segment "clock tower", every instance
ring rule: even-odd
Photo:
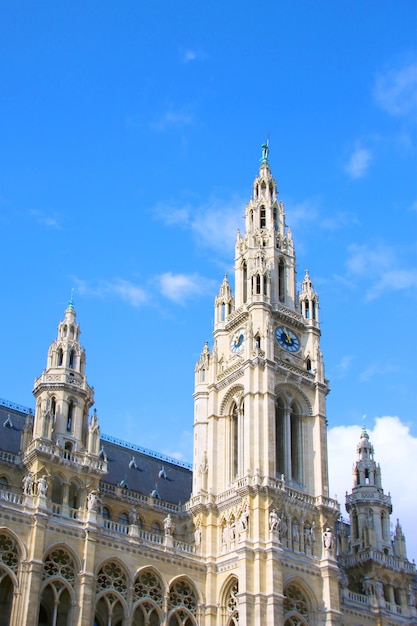
[[[296,285],[296,259],[291,229],[287,225],[283,202],[279,202],[277,185],[269,165],[268,143],[263,146],[260,167],[245,213],[245,233],[237,233],[235,249],[235,297],[226,275],[215,300],[213,348],[205,345],[195,371],[194,458],[193,496],[190,505],[206,554],[220,552],[219,563],[235,558],[239,605],[239,624],[284,624],[291,602],[291,559],[296,555],[302,566],[304,593],[323,598],[323,605],[316,608],[326,614],[323,624],[339,624],[337,568],[332,549],[332,530],[339,512],[337,503],[329,498],[325,399],[329,389],[325,378],[320,342],[319,301],[307,270],[298,295]],[[207,598],[215,597],[208,578]],[[323,545],[323,534],[327,531],[329,539]],[[221,583],[227,587],[227,575]]]

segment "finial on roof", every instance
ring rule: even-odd
[[[71,293],[70,299],[68,304],[68,308],[74,311],[75,310],[74,307],[73,302],[74,288],[72,288]]]
[[[364,414],[362,420],[362,431],[365,432],[366,432],[366,414]]]
[[[269,146],[269,135],[268,133],[268,137],[265,143],[263,143],[261,147],[262,149],[262,153],[261,164],[268,164]]]

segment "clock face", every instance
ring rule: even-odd
[[[235,354],[241,351],[243,347],[245,339],[245,330],[246,329],[242,328],[235,332],[232,338],[230,343],[230,347],[231,351]]]
[[[290,352],[297,352],[300,348],[300,341],[298,337],[295,332],[288,328],[280,326],[276,329],[275,334],[277,340],[280,346],[286,350]]]

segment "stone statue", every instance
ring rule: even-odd
[[[96,511],[97,507],[98,500],[97,491],[94,490],[87,494],[87,509],[90,511]]]
[[[247,530],[248,526],[249,517],[249,513],[246,507],[242,511],[239,520],[239,532]]]
[[[194,537],[195,545],[199,546],[201,543],[201,529],[198,525],[195,529],[194,533]]]
[[[384,596],[384,591],[382,582],[379,579],[375,584],[376,589],[376,593],[379,598],[383,598]]]
[[[43,474],[37,481],[37,492],[39,496],[45,496],[48,488],[47,476]]]
[[[168,514],[166,518],[164,520],[164,527],[165,535],[172,535],[173,529],[173,522],[170,514]]]
[[[137,512],[136,508],[132,506],[129,513],[129,523],[132,524],[136,524],[137,520]]]
[[[295,542],[299,542],[300,539],[299,526],[297,522],[296,521],[293,525],[292,530],[292,535]]]
[[[269,521],[270,531],[278,531],[280,526],[281,521],[275,508],[270,512]]]
[[[332,548],[333,538],[333,533],[332,533],[330,528],[328,526],[325,531],[323,533],[323,542],[324,548],[329,550]]]
[[[23,488],[23,493],[26,495],[33,495],[33,487],[34,485],[33,476],[30,472],[28,474],[24,476],[22,480]]]

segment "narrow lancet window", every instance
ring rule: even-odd
[[[278,295],[280,303],[285,301],[285,264],[283,259],[281,258],[279,262],[278,273]]]

